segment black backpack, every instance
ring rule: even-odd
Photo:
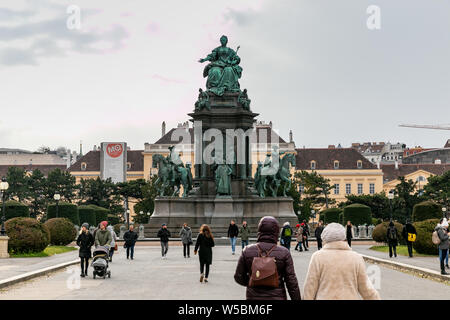
[[[390,240],[397,240],[397,231],[395,227],[391,227],[390,226],[388,235]]]

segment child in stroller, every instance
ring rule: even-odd
[[[105,246],[99,246],[94,250],[93,255],[93,260],[92,264],[91,264],[94,270],[93,271],[93,277],[95,280],[96,276],[106,278],[106,276],[111,277],[111,271],[108,270],[109,250],[109,248]]]

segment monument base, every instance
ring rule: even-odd
[[[150,218],[149,223],[145,225],[145,236],[150,238],[155,237],[157,232],[163,223],[166,223],[173,237],[177,237],[180,229],[185,222],[191,227],[194,235],[197,235],[199,229],[202,224],[208,224],[212,229],[213,234],[217,237],[227,236],[228,227],[232,219],[235,220],[237,225],[241,225],[242,221],[246,221],[253,235],[256,236],[257,226],[261,218],[265,216],[273,216],[279,221],[280,227],[288,220],[293,227],[298,223],[298,219],[293,210],[293,200],[287,197],[265,198],[237,198],[227,197],[205,198],[201,197],[191,198],[182,198],[168,197],[155,199],[155,209],[153,214]]]
[[[8,247],[8,243],[9,237],[7,236],[0,236],[0,258],[9,258]]]

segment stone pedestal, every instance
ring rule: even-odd
[[[145,226],[141,225],[139,227],[139,232],[138,239],[141,240],[145,238],[144,231],[144,227]]]
[[[9,258],[8,247],[8,243],[9,237],[7,236],[0,236],[0,258]]]
[[[122,240],[123,240],[124,233],[126,232],[126,227],[122,225],[121,227],[120,225],[119,239]]]

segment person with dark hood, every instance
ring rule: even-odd
[[[183,226],[180,231],[179,235],[180,235],[183,246],[183,252],[184,258],[190,258],[190,245],[193,244],[192,239],[192,231],[190,227],[189,227],[187,223],[184,223]]]
[[[84,277],[88,275],[89,260],[91,257],[91,248],[94,243],[94,239],[93,235],[89,231],[89,223],[82,223],[82,229],[76,241],[76,242],[79,247],[79,254],[81,265],[81,277]]]
[[[279,230],[279,226],[278,222],[274,217],[266,216],[261,219],[258,226],[257,243],[246,247],[239,258],[234,277],[235,281],[239,284],[246,287],[246,296],[247,300],[287,300],[286,288],[292,300],[301,300],[301,296],[291,254],[285,247],[277,245]],[[253,273],[252,266],[254,259],[261,257],[273,257],[275,265],[278,286],[259,286],[254,284],[251,280]],[[255,275],[258,276],[258,270]]]
[[[388,242],[389,250],[389,256],[391,259],[393,254],[395,258],[396,256],[397,258],[396,248],[398,244],[398,233],[393,221],[390,221],[387,231],[386,237]]]
[[[320,220],[316,229],[315,230],[315,235],[317,243],[318,250],[320,250],[322,247],[322,240],[321,235],[323,231],[324,227],[323,226],[323,222],[324,221]]]
[[[169,238],[171,237],[171,233],[170,232],[167,228],[167,226],[164,222],[161,227],[157,234],[157,237],[160,238],[161,249],[162,255],[162,259],[166,259],[167,254],[169,245]]]
[[[198,235],[195,246],[194,253],[195,254],[199,253],[200,271],[201,275],[200,276],[200,282],[208,283],[208,279],[210,268],[211,263],[212,265],[212,249],[215,245],[214,241],[214,237],[212,234],[211,230],[207,224],[203,224],[200,229],[199,235]]]
[[[293,233],[293,231],[291,227],[289,222],[285,222],[281,231],[280,238],[280,244],[290,250],[291,241]]]
[[[402,231],[402,235],[406,242],[408,249],[408,253],[410,258],[414,257],[413,256],[413,248],[412,246],[415,241],[417,233],[415,228],[408,219]]]

